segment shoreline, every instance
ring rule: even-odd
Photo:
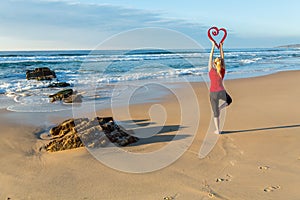
[[[162,79],[154,80],[156,79],[144,80],[129,81],[124,82],[124,86],[133,85],[135,85],[135,83],[138,83],[138,85],[143,85],[143,83],[150,83],[165,84],[176,90],[179,89],[175,87],[182,87],[183,84],[190,84],[193,86],[200,83],[201,87],[202,87],[206,85],[207,87],[208,92],[209,90],[209,80],[207,74],[202,76],[201,77],[201,78],[190,77],[186,79],[186,77],[184,77],[172,78],[171,82],[166,79]],[[269,72],[265,74],[259,75],[255,75],[233,78],[228,78],[228,74],[225,75],[224,84],[225,85],[230,82],[233,81],[240,81],[259,78],[262,78],[275,75],[277,75],[275,74],[299,72],[300,70],[289,70],[285,71],[279,71],[271,73]],[[39,112],[35,112],[17,111],[9,110],[6,108],[0,108],[0,112],[6,111],[5,112],[6,114],[11,113],[17,113],[26,115],[27,114],[32,114],[36,113],[38,115],[49,114],[49,115],[53,114],[64,115],[64,113],[68,113],[68,112],[72,113],[72,109],[68,109],[56,111],[46,112],[48,111]],[[164,91],[159,91],[159,94],[152,97],[150,97],[150,100],[140,99],[137,98],[137,102],[134,103],[130,102],[134,105],[135,104],[150,104],[154,102],[158,102],[163,99],[165,99],[165,96],[168,96],[168,94],[163,92]],[[104,110],[111,109],[108,107],[104,107],[106,108],[102,108],[96,109],[96,111],[100,110]],[[110,87],[116,85],[121,84],[119,83],[113,83],[109,84]],[[68,105],[63,105],[67,107],[72,107],[72,104]],[[122,105],[119,107],[125,106],[127,105]],[[63,116],[66,117],[68,116]]]

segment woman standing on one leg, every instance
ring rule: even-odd
[[[221,131],[219,126],[220,122],[219,118],[220,114],[220,110],[224,108],[232,103],[232,99],[226,91],[223,85],[223,81],[225,74],[225,64],[223,48],[223,43],[220,44],[220,57],[213,59],[214,52],[215,46],[215,44],[212,40],[212,47],[209,59],[209,63],[208,66],[209,70],[210,86],[210,101],[214,116],[214,123],[216,128],[215,133],[220,135]],[[223,100],[226,102],[221,105],[219,105],[219,100]]]

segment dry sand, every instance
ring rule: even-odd
[[[212,151],[203,159],[199,158],[198,153],[209,127],[211,116],[207,87],[202,83],[193,83],[201,111],[200,124],[196,136],[188,150],[174,163],[154,172],[135,174],[122,172],[110,168],[104,165],[95,158],[84,148],[54,153],[41,153],[37,151],[40,141],[37,136],[40,131],[41,126],[35,126],[17,122],[6,117],[11,114],[6,111],[1,111],[0,142],[0,199],[110,199],[209,199],[251,200],[256,199],[284,199],[295,200],[300,198],[300,150],[299,146],[300,136],[300,117],[299,99],[300,71],[290,71],[261,77],[232,80],[226,80],[226,87],[233,98],[233,103],[227,110],[224,128],[225,134],[220,135]],[[165,127],[159,137],[146,139],[136,145],[124,148],[129,151],[142,153],[154,151],[168,144],[180,128],[180,118],[181,114],[178,110],[179,103],[172,94],[161,100],[161,105],[165,107],[167,115]],[[151,121],[148,110],[152,104],[130,106],[131,117],[144,125]],[[97,112],[103,116],[110,116],[110,110]],[[196,118],[195,114],[191,110],[190,119]],[[185,88],[178,88],[178,92],[186,92]],[[144,126],[144,131],[151,130]],[[33,114],[23,114],[29,117]]]

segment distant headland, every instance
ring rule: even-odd
[[[285,45],[275,47],[277,48],[300,48],[300,44],[291,44],[289,45]]]

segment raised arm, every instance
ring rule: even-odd
[[[212,40],[212,48],[210,54],[208,66],[208,71],[210,71],[213,65],[213,56],[214,54],[215,44]]]
[[[223,62],[223,66],[225,69],[225,60],[223,48],[223,43],[220,43],[220,57],[222,58]]]

